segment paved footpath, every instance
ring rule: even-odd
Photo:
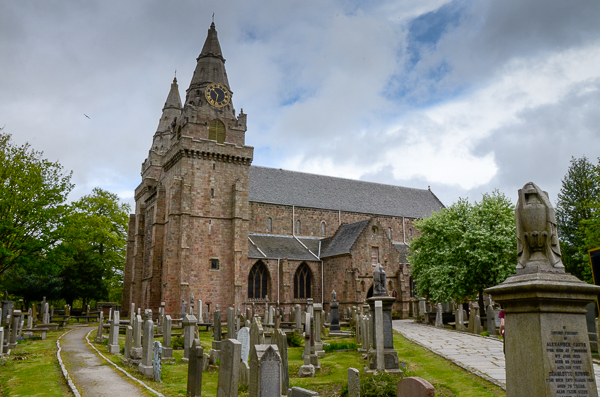
[[[404,337],[453,362],[459,366],[504,388],[506,384],[505,361],[502,342],[494,338],[486,338],[467,333],[438,328],[414,322],[414,320],[394,320],[393,329],[401,333]],[[600,365],[594,364],[594,370],[599,393],[600,395]]]
[[[69,373],[69,375],[74,382],[79,392],[83,396],[114,396],[143,397],[147,395],[142,392],[140,387],[133,384],[118,373],[112,366],[107,364],[104,360],[97,356],[95,352],[86,344],[85,336],[93,327],[76,327],[70,332],[69,332],[60,339],[60,343],[62,348],[61,356]]]

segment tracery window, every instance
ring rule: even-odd
[[[212,140],[216,140],[219,143],[224,143],[225,137],[225,128],[224,123],[217,119],[215,119],[209,122],[209,130],[208,139]]]
[[[304,261],[297,269],[294,276],[294,299],[307,299],[312,297],[312,273],[310,269]]]
[[[262,261],[258,261],[251,269],[248,278],[248,299],[263,299],[268,293],[268,285],[269,273],[267,268]]]

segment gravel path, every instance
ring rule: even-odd
[[[62,349],[61,355],[70,376],[82,396],[96,396],[100,397],[107,396],[143,397],[147,395],[137,386],[122,376],[110,365],[98,356],[85,342],[85,335],[94,327],[75,327],[72,331],[68,333],[61,338],[60,342]]]

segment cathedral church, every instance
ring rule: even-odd
[[[334,289],[341,308],[360,304],[372,294],[372,264],[381,263],[386,271],[388,293],[396,298],[393,309],[403,317],[408,316],[411,296],[410,267],[407,260],[407,247],[416,232],[412,223],[444,207],[430,189],[417,189],[295,172],[252,165],[253,147],[245,144],[247,114],[235,110],[222,53],[214,23],[210,27],[182,104],[176,78],[172,82],[147,159],[142,164],[142,181],[135,191],[135,213],[130,216],[124,277],[123,307],[126,311],[133,302],[137,307],[156,310],[165,301],[167,313],[179,313],[182,300],[189,302],[192,296],[213,308],[240,307],[244,302],[277,303],[287,312],[296,304],[304,304],[310,299],[327,309]]]

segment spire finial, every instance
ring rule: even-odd
[[[214,18],[215,14],[213,11],[212,18],[212,22],[214,25]]]

